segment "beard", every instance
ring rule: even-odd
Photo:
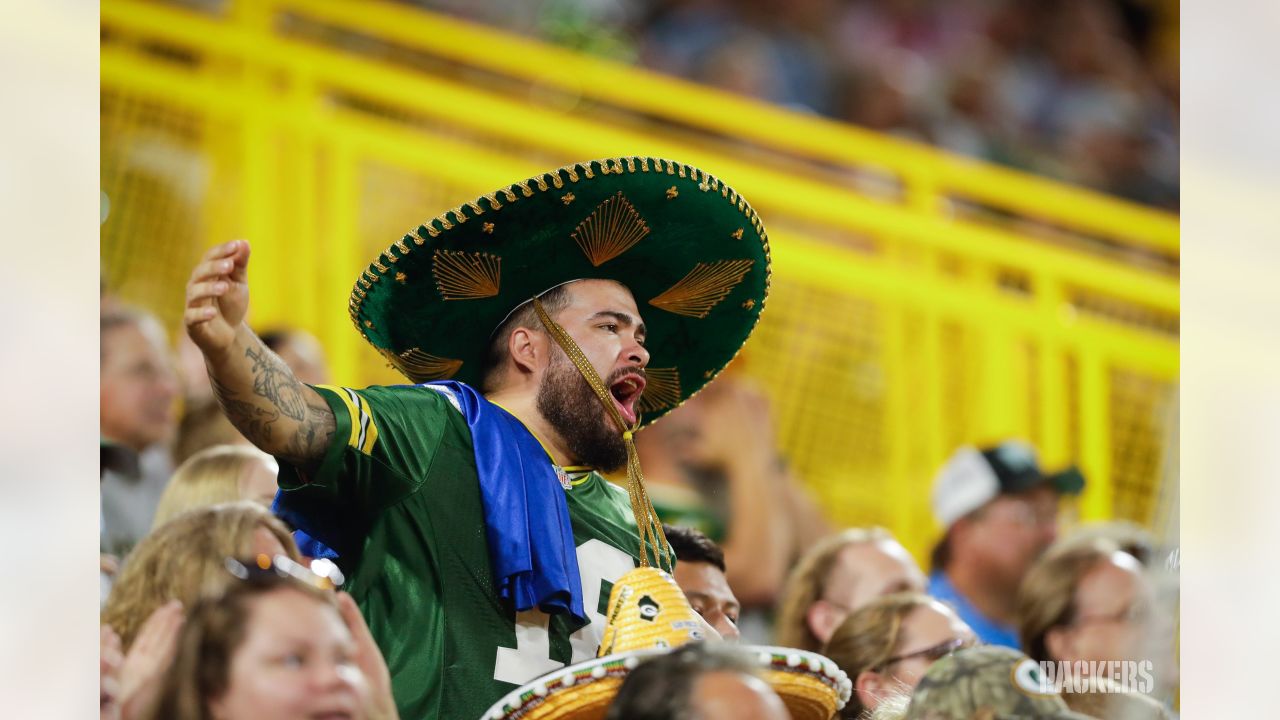
[[[621,433],[589,384],[569,358],[558,347],[537,394],[536,407],[541,414],[560,434],[572,456],[579,462],[604,472],[612,472],[622,467],[627,462],[627,452]],[[635,369],[624,369],[616,374],[635,373]]]

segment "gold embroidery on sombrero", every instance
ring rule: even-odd
[[[710,264],[698,263],[692,271],[670,288],[651,300],[649,304],[669,312],[690,317],[703,318],[740,282],[751,267],[754,260],[721,260]]]
[[[441,357],[426,353],[417,348],[412,348],[401,353],[397,354],[390,350],[383,348],[378,348],[379,352],[396,368],[417,382],[423,382],[431,380],[441,380],[450,378],[462,367],[463,361],[455,359]]]
[[[594,167],[602,168],[602,174],[643,173],[663,173],[692,179],[696,182],[709,186],[705,191],[718,193],[745,216],[760,238],[765,257],[769,256],[769,243],[760,219],[754,210],[726,184],[711,174],[671,160],[639,156],[596,160],[568,165],[541,177],[551,179],[554,187],[556,178],[563,176],[575,184],[581,179],[590,180],[595,176]],[[483,201],[488,201],[488,211],[497,211],[505,204],[497,198],[503,197],[506,203],[514,203],[520,196],[533,197],[536,178],[530,178],[523,183],[517,183],[498,189],[467,204],[473,209],[474,215],[459,214],[459,209],[449,210],[428,221],[395,243],[402,260],[412,248],[408,241],[419,247],[426,245],[429,239],[437,238],[485,210]],[[364,303],[380,276],[373,272],[379,269],[371,263],[354,284],[349,301],[349,315],[366,341],[368,336],[361,330],[361,317]],[[770,284],[769,266],[765,264],[765,280],[766,294]],[[394,262],[395,256],[387,253],[386,258]]]
[[[448,211],[446,211],[445,215],[452,215],[456,224],[460,225],[465,223],[469,218],[463,211],[463,206],[459,206]]]
[[[571,235],[593,265],[597,267],[627,251],[649,233],[648,225],[624,196],[620,191],[595,208],[590,215],[577,226]]]
[[[731,233],[731,237],[735,239],[742,239],[744,232],[744,228],[738,228],[735,232]]]
[[[433,258],[433,272],[437,287],[444,300],[475,299],[499,295],[501,258],[488,253],[474,253],[437,249]]]
[[[644,392],[639,400],[638,409],[644,413],[672,407],[679,403],[681,398],[679,373],[678,368],[646,368],[646,384]]]

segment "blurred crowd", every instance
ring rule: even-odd
[[[1157,207],[1176,209],[1179,199],[1179,99],[1178,4],[1164,0],[671,0],[546,0],[530,3],[505,0],[403,0],[410,4],[503,28],[785,106],[1091,188]]]
[[[1097,662],[1140,662],[1150,678],[1143,691],[1108,686],[1110,675],[1088,677],[1088,691],[1062,694],[1066,705],[1087,716],[1106,718],[1171,718],[1176,701],[1176,579],[1167,554],[1144,529],[1124,522],[1064,528],[1059,521],[1086,481],[1077,471],[1044,472],[1030,446],[1012,439],[984,448],[960,447],[937,473],[929,504],[942,530],[928,568],[922,568],[889,528],[831,528],[779,451],[767,399],[747,381],[730,373],[637,438],[652,497],[679,561],[674,577],[695,611],[725,640],[822,652],[852,681],[851,699],[839,718],[908,717],[911,704],[963,702],[946,694],[962,685],[951,674],[1005,673],[1026,659],[1097,668]],[[102,718],[395,717],[386,665],[349,595],[330,591],[343,581],[334,563],[304,557],[288,526],[272,514],[277,462],[245,441],[216,406],[202,365],[184,336],[171,344],[156,318],[104,297],[101,323],[102,575]],[[307,383],[329,381],[322,347],[308,334],[288,329],[263,333],[271,348]],[[1006,698],[1015,710],[1023,696]]]

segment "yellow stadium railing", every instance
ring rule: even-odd
[[[590,158],[637,155],[678,158],[724,178],[751,200],[770,230],[776,281],[761,327],[739,366],[771,395],[783,448],[835,523],[885,523],[921,554],[935,532],[926,503],[931,475],[956,445],[1017,434],[1035,441],[1049,466],[1077,460],[1090,479],[1080,514],[1155,522],[1159,484],[1175,470],[1162,460],[1176,422],[1179,222],[1168,214],[628,67],[399,5],[305,0],[238,2],[220,17],[139,0],[109,0],[102,5],[103,185],[115,209],[103,227],[103,267],[110,285],[176,324],[186,272],[203,247],[236,236],[252,240],[253,321],[259,326],[289,324],[313,331],[326,345],[336,377],[346,383],[398,381],[346,323],[345,298],[363,264],[420,221],[483,192],[553,166]],[[864,190],[868,176],[890,192]]]

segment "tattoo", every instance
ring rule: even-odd
[[[322,399],[318,398],[305,406],[310,421],[302,423],[289,441],[285,451],[280,455],[296,465],[305,466],[311,463],[318,463],[329,446],[336,431],[336,424],[331,410]],[[323,422],[316,421],[321,418]]]
[[[255,394],[266,399],[286,417],[301,422],[305,420],[307,410],[303,395],[303,386],[277,356],[270,354],[266,347],[257,352],[251,347],[246,350],[246,356],[252,360],[253,390]]]
[[[277,419],[278,414],[248,402],[237,399],[234,392],[210,373],[211,383],[215,396],[227,417],[235,427],[251,441],[260,446],[271,442],[271,424]]]
[[[321,399],[303,385],[280,359],[263,346],[247,348],[245,355],[251,362],[249,370],[252,380],[252,395],[243,397],[210,373],[211,384],[216,398],[229,420],[248,439],[263,450],[300,467],[315,465],[322,458],[336,431],[336,423],[332,411]],[[286,430],[277,438],[276,429]]]

